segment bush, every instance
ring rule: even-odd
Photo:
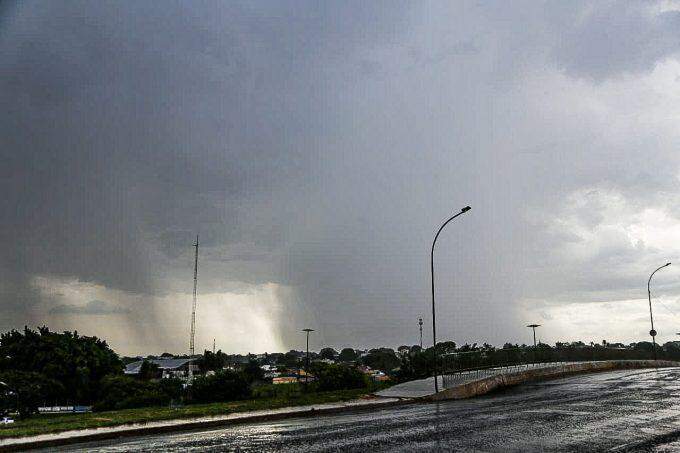
[[[48,401],[55,401],[63,395],[64,390],[64,386],[58,382],[39,373],[16,371],[8,371],[0,373],[0,379],[5,385],[0,387],[0,411],[5,413],[14,410],[18,412],[22,419],[38,412],[38,407]]]
[[[252,396],[255,398],[283,398],[292,399],[299,398],[302,393],[302,386],[298,383],[287,383],[285,384],[262,384],[254,386],[252,390],[253,392]]]
[[[110,376],[103,379],[100,395],[102,395],[95,404],[93,410],[97,411],[123,409],[152,406],[161,406],[168,405],[171,401],[180,399],[183,393],[182,382],[177,379],[163,379],[156,381],[143,381],[125,376]]]
[[[366,376],[355,368],[346,365],[334,364],[314,363],[310,372],[316,376],[318,380],[316,385],[319,391],[328,391],[354,389],[367,387],[368,383]]]
[[[192,401],[205,403],[214,402],[224,402],[245,399],[251,397],[251,392],[249,384],[242,374],[229,371],[222,371],[210,376],[205,376],[196,378],[191,387],[191,391]]]

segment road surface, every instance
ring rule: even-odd
[[[488,451],[495,452],[518,451],[638,451],[657,452],[680,451],[680,369],[660,369],[656,370],[630,370],[575,376],[563,379],[524,385],[475,399],[402,406],[373,411],[245,425],[207,431],[140,437],[60,448],[59,451],[150,451],[273,451],[296,452],[331,451]]]

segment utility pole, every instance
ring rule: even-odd
[[[193,245],[195,248],[194,276],[193,293],[193,298],[191,320],[190,343],[190,356],[193,357],[195,353],[195,319],[197,299],[197,274],[199,243],[199,238],[197,234],[196,241]]]
[[[423,343],[423,331],[422,333],[423,326],[423,322],[422,318],[419,318],[418,325],[419,323],[420,339],[420,347],[422,351]]]

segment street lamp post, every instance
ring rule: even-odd
[[[653,271],[648,280],[648,296],[650,315],[650,321],[651,325],[650,336],[652,337],[653,345],[653,352],[654,360],[657,361],[657,355],[655,337],[658,334],[654,328],[652,310],[650,285],[652,278],[657,271],[671,265],[671,263],[669,262]]]
[[[419,318],[418,324],[419,324],[420,342],[420,347],[422,351],[423,342],[422,341],[423,336],[422,335],[423,322],[422,318]]]
[[[438,375],[438,356],[436,348],[437,344],[436,335],[436,325],[435,302],[434,264],[434,253],[435,245],[440,233],[447,224],[457,217],[471,209],[468,205],[460,210],[461,211],[444,222],[437,232],[434,238],[431,250],[431,284],[432,306],[432,322],[434,354],[434,374],[435,392],[438,393],[438,383],[437,379]]]
[[[313,329],[306,328],[301,330],[306,333],[306,372],[310,371],[309,370],[309,334],[315,330]]]
[[[542,325],[534,324],[532,324],[525,326],[533,329],[533,343],[534,345],[533,350],[534,358],[534,362],[536,362],[536,349],[537,347],[535,330],[536,328],[541,326]]]

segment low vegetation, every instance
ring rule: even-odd
[[[304,392],[297,384],[271,386],[259,390],[259,396],[253,399],[231,402],[187,405],[182,407],[151,407],[77,414],[42,415],[18,421],[13,424],[0,427],[0,438],[26,436],[81,429],[105,427],[162,420],[224,415],[233,413],[305,405],[329,403],[356,399],[366,393],[365,389],[344,390],[328,392]],[[272,387],[286,387],[281,389],[272,389]],[[275,396],[264,396],[271,393]]]

